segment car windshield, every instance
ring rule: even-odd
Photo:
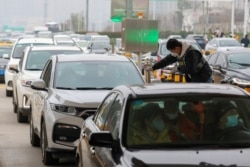
[[[11,57],[20,59],[22,55],[22,53],[25,48],[25,47],[29,46],[33,45],[31,46],[44,45],[54,45],[51,43],[52,44],[48,43],[24,43],[20,44],[16,44],[14,48],[13,56]]]
[[[167,97],[162,97],[142,98],[130,100],[125,110],[126,112],[125,118],[127,119],[124,123],[125,134],[124,132],[125,145],[130,148],[145,149],[162,149],[171,147],[180,148],[189,147],[200,148],[236,147],[250,147],[250,113],[248,112],[250,109],[250,98],[232,97],[211,97],[204,95],[194,96],[180,96],[171,98]]]
[[[27,58],[27,62],[25,68],[25,70],[37,70],[39,71],[43,69],[45,64],[46,64],[47,60],[53,55],[63,54],[67,55],[70,54],[79,54],[83,53],[79,50],[43,50],[39,51],[31,51],[28,56]]]
[[[160,45],[160,53],[159,54],[163,56],[166,56],[171,53],[170,52],[167,48],[166,46],[166,42],[165,42],[161,44]]]
[[[250,58],[249,53],[235,53],[230,55],[229,55],[227,60],[228,62],[228,66],[235,69],[242,68],[249,68],[250,66]]]
[[[105,42],[96,42],[92,43],[92,49],[102,49],[109,48],[110,47],[109,43]]]
[[[6,54],[10,55],[12,47],[11,49],[11,47],[7,48],[8,47],[3,47],[1,48],[0,46],[0,58],[4,57],[3,56],[3,54]]]
[[[226,47],[237,46],[241,47],[241,44],[236,40],[232,40],[234,39],[230,40],[219,40],[218,43],[219,41],[219,46],[222,47]]]
[[[91,62],[87,61],[83,62],[77,62],[71,61],[73,62],[64,62],[58,63],[56,68],[54,81],[54,88],[63,89],[80,89],[78,90],[85,89],[111,89],[119,85],[142,84],[144,83],[143,79],[137,68],[134,64],[130,62],[126,62],[110,61],[111,62],[103,61],[99,61]]]

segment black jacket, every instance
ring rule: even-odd
[[[212,73],[212,71],[209,65],[202,55],[200,51],[196,50],[191,46],[186,50],[186,51],[183,57],[179,59],[178,58],[173,56],[170,54],[165,57],[158,62],[153,65],[153,70],[156,70],[172,64],[176,62],[179,62],[178,69],[181,73],[185,74],[186,80],[188,82],[207,82],[210,77],[211,77]]]

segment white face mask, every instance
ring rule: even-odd
[[[166,113],[166,116],[171,120],[173,120],[177,118],[178,116],[178,112],[174,113]]]
[[[172,53],[170,54],[174,57],[178,57],[180,55],[176,53]]]

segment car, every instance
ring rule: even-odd
[[[78,47],[74,46],[66,46],[53,45],[49,46],[27,46],[24,51],[22,56],[20,59],[18,66],[14,67],[10,69],[16,72],[13,75],[13,109],[14,113],[17,113],[17,121],[20,122],[26,122],[29,120],[30,108],[30,101],[33,90],[30,87],[32,80],[37,79],[39,78],[41,74],[45,64],[49,58],[53,55],[63,54],[66,55],[79,54],[83,53],[82,49]]]
[[[219,50],[224,50],[230,48],[241,48],[243,47],[241,43],[235,39],[233,38],[227,37],[229,38],[226,37],[222,38],[214,38],[209,41],[208,42],[205,47],[205,51],[211,52],[209,53],[211,54],[216,51]]]
[[[199,45],[201,49],[205,49],[205,46],[207,42],[205,38],[204,39],[204,35],[200,34],[188,34],[186,37],[186,39],[193,40],[195,40]]]
[[[102,54],[109,53],[111,50],[111,45],[106,41],[91,41],[93,42],[89,42],[89,44],[87,48],[87,52],[89,53]]]
[[[75,46],[77,46],[76,42],[68,35],[60,34],[54,34],[52,38],[53,38],[55,44],[58,45]]]
[[[12,44],[5,45],[1,45],[0,43],[0,82],[4,82],[3,83],[5,82],[5,78],[4,77],[6,68],[9,61],[9,59],[7,57],[10,55],[12,47]]]
[[[57,163],[59,159],[65,156],[72,156],[74,157],[77,144],[79,143],[80,130],[84,120],[89,114],[94,113],[106,94],[108,94],[110,90],[119,85],[141,84],[145,84],[144,79],[134,62],[127,57],[113,54],[106,55],[96,54],[82,54],[78,55],[55,55],[50,58],[46,64],[42,73],[39,79],[32,81],[31,88],[35,90],[32,95],[31,103],[30,136],[31,145],[36,146],[40,145],[42,149],[42,155],[43,163],[47,165]]]
[[[240,88],[229,85],[211,84],[204,83],[200,84],[194,83],[157,83],[159,84],[137,85],[122,85],[115,88],[107,95],[99,106],[95,114],[87,118],[82,125],[80,140],[79,144],[77,148],[76,159],[78,167],[88,166],[95,167],[104,165],[113,167],[150,166],[193,166],[231,166],[232,164],[238,166],[248,166],[249,162],[248,158],[250,154],[248,151],[250,143],[250,94]],[[151,136],[147,136],[147,130],[154,125],[149,122],[143,122],[147,117],[149,111],[151,115],[160,114],[165,119],[164,115],[169,113],[168,107],[169,103],[164,103],[173,101],[177,102],[180,112],[177,117],[181,115],[185,117],[199,128],[196,138],[189,140],[181,133],[175,132],[168,123],[168,120],[160,119],[165,121],[162,129],[168,133],[166,134],[175,133],[182,139],[179,143],[171,139],[162,142],[153,137],[158,131],[151,131]],[[159,118],[155,120],[155,124],[160,123]],[[193,105],[201,109],[194,110]],[[149,105],[151,106],[147,111],[145,107]],[[201,114],[195,113],[192,111],[200,111]],[[226,118],[231,118],[230,124]],[[138,136],[140,140],[136,140]]]
[[[13,76],[13,72],[10,68],[18,65],[20,59],[22,55],[22,53],[26,46],[35,45],[55,45],[52,39],[53,38],[45,38],[27,37],[21,37],[17,39],[12,48],[12,50],[10,56],[8,57],[9,59],[8,65],[7,65],[5,73],[5,79],[6,95],[7,97],[11,97],[13,94],[13,79],[12,81]]]
[[[169,39],[182,39],[184,38],[180,35],[175,34],[177,35],[172,34],[174,35],[170,35],[166,38]]]
[[[223,84],[229,84],[236,85],[250,92],[250,48],[237,48],[231,49],[217,51],[207,57],[207,60],[209,64],[212,68],[212,75],[214,82],[214,83]]]

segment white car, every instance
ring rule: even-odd
[[[26,46],[35,45],[54,45],[52,38],[44,38],[26,37],[19,37],[13,46],[7,67],[6,66],[5,77],[6,95],[8,97],[12,96],[13,92],[13,72],[15,72],[11,70],[10,67],[15,67],[18,65],[20,58],[22,55],[22,53]]]
[[[100,54],[82,54],[80,55],[69,55],[71,56],[60,55],[52,56],[46,64],[40,78],[31,82],[31,88],[35,89],[31,101],[30,137],[31,145],[36,146],[41,145],[43,163],[46,165],[57,163],[60,157],[67,155],[75,156],[76,152],[76,147],[79,141],[81,127],[86,117],[95,112],[97,108],[103,99],[110,91],[110,90],[119,85],[146,84],[138,68],[132,60],[124,56],[109,54],[102,55]]]
[[[31,96],[33,90],[30,87],[32,80],[37,79],[40,77],[42,71],[44,66],[47,61],[52,55],[63,54],[67,55],[78,54],[83,53],[82,49],[78,47],[74,46],[60,46],[52,45],[50,46],[27,46],[24,51],[24,53],[19,62],[19,65],[15,68],[11,68],[11,69],[16,72],[13,74],[13,109],[14,113],[17,113],[17,121],[20,122],[26,122],[28,119],[30,112],[30,94]]]
[[[243,47],[241,43],[235,39],[233,38],[214,38],[212,39],[207,43],[205,47],[205,51],[209,51],[210,55],[211,54],[218,50],[224,50],[230,48],[241,48]]]

